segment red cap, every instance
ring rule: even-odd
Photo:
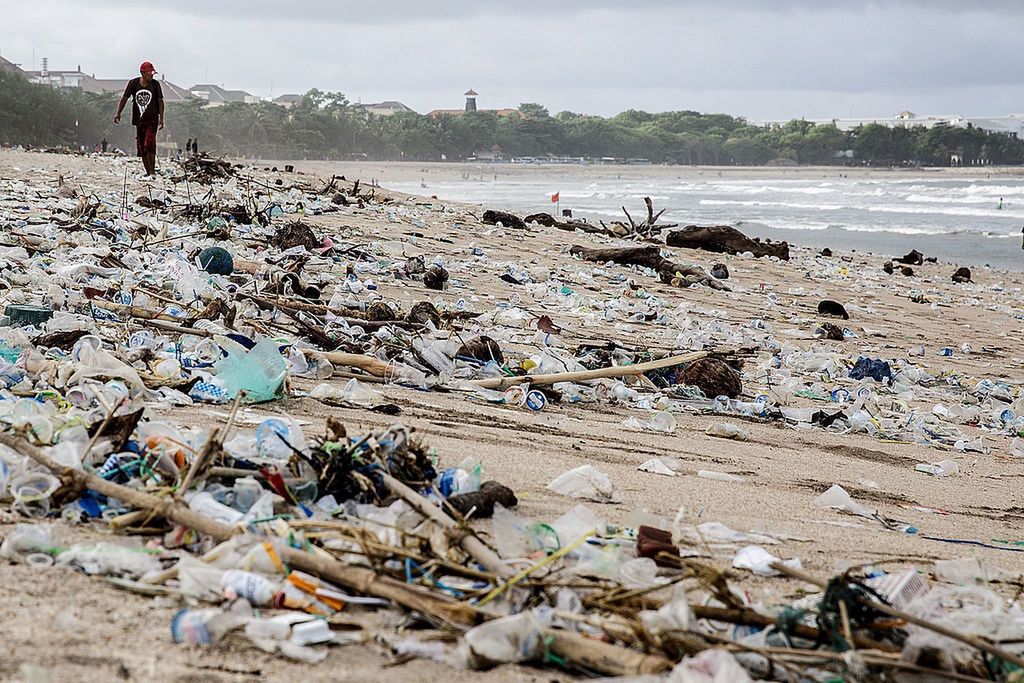
[[[148,61],[144,61],[140,66],[140,73],[146,74],[147,73],[155,73],[156,71],[152,63]]]

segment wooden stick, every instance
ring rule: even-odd
[[[116,531],[133,525],[150,517],[152,513],[147,510],[136,510],[113,517],[109,522],[110,527]]]
[[[630,676],[661,673],[672,668],[672,663],[662,656],[646,654],[588,638],[574,632],[551,629],[545,629],[546,643],[552,653],[587,669],[613,676]]]
[[[319,355],[325,358],[334,365],[340,365],[359,368],[376,377],[394,378],[399,376],[402,365],[383,361],[371,356],[335,351],[325,352],[307,349],[303,351],[308,355]]]
[[[690,609],[696,618],[758,627],[779,626],[779,619],[764,615],[749,608],[730,608],[696,604],[691,604]],[[873,649],[888,652],[900,652],[899,648],[862,636],[854,634],[853,643],[864,649]],[[818,641],[821,637],[820,631],[816,628],[802,624],[793,624],[792,629],[793,635],[807,640]]]
[[[445,529],[452,530],[458,529],[458,523],[446,514],[438,507],[424,497],[393,477],[387,474],[382,474],[383,483],[395,494],[401,497],[418,511]],[[466,552],[490,571],[506,578],[513,576],[516,572],[477,537],[466,532],[458,539],[460,545]]]
[[[162,320],[141,318],[136,320],[140,324],[156,328],[160,330],[208,338],[212,337],[213,333],[207,330],[199,328],[193,328],[172,324]]]
[[[865,596],[860,596],[859,601],[875,610],[887,615],[898,618],[952,639],[957,640],[994,656],[1024,668],[1024,658],[1007,651],[987,641],[977,637],[956,632],[943,626],[915,616]],[[770,567],[789,576],[818,586],[824,590],[829,583],[805,572],[788,566],[780,562],[773,562]]]
[[[135,306],[130,306],[93,298],[90,303],[98,308],[104,309],[118,314],[124,316],[141,319],[150,320],[157,320],[173,322],[182,322],[183,319],[158,312]]]
[[[471,383],[484,388],[501,390],[518,384],[527,383],[534,385],[546,385],[562,382],[578,382],[596,379],[639,375],[648,371],[666,368],[696,361],[709,356],[709,352],[699,351],[660,359],[643,363],[592,370],[538,375],[530,375],[472,380]]]
[[[227,421],[225,425],[211,433],[201,451],[197,454],[177,491],[180,495],[186,493],[191,484],[201,471],[208,464],[207,460],[213,455],[215,451],[220,449],[222,444],[233,424],[242,399],[245,392],[241,390],[236,397]]]

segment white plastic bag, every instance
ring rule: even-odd
[[[562,473],[550,482],[547,488],[553,492],[579,499],[585,499],[603,503],[620,503],[620,497],[614,484],[609,477],[593,466],[588,464]]]

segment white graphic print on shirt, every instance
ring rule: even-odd
[[[135,93],[135,100],[139,113],[140,118],[143,116],[148,106],[152,100],[152,93],[148,90],[140,90]]]

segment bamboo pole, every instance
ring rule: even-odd
[[[172,316],[140,307],[121,304],[98,299],[93,299],[89,301],[93,306],[116,313],[120,315],[147,320],[155,320],[171,322],[183,322],[182,318]],[[198,315],[199,311],[191,311]]]
[[[691,604],[690,608],[696,618],[730,623],[762,627],[779,626],[779,619],[764,615],[749,608],[730,608],[696,604]],[[852,642],[859,648],[879,650],[885,652],[900,652],[899,648],[855,634]],[[814,627],[803,624],[793,624],[790,629],[793,635],[807,640],[818,641],[822,636],[820,630]]]
[[[447,515],[437,506],[424,497],[393,477],[387,474],[382,474],[383,483],[395,494],[401,497],[419,512],[447,530],[458,530],[458,523]],[[465,532],[458,540],[461,547],[490,571],[502,577],[508,578],[515,574],[514,570],[478,538],[471,534]]]
[[[324,358],[334,365],[340,365],[359,368],[372,375],[384,378],[394,378],[399,376],[402,366],[380,360],[371,356],[335,351],[326,352],[311,350],[303,350],[308,355],[317,355]]]
[[[500,390],[526,382],[532,385],[546,385],[562,382],[578,382],[596,379],[639,375],[648,371],[666,368],[693,362],[709,356],[709,352],[699,351],[636,364],[583,371],[495,378],[472,380],[471,383],[483,388]]]

